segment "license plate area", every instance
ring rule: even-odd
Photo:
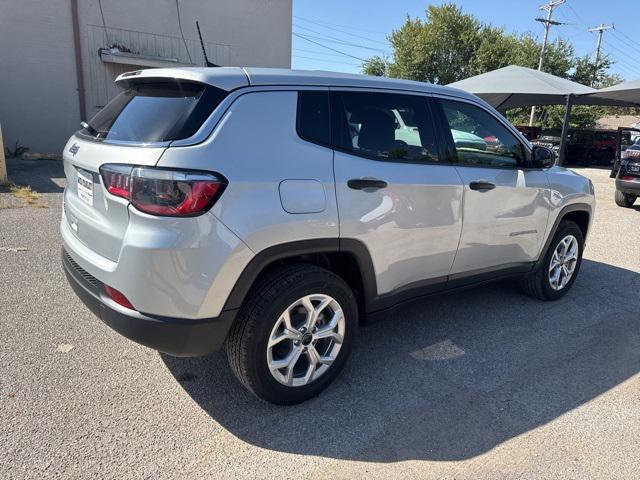
[[[77,194],[80,200],[89,205],[93,206],[94,187],[93,174],[90,172],[81,169],[77,169]]]
[[[640,172],[640,165],[638,164],[628,164],[628,170],[632,172]]]

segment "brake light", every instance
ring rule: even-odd
[[[194,216],[204,213],[212,206],[222,193],[227,184],[226,180],[221,176],[206,172],[167,169],[161,168],[107,164],[100,168],[104,184],[109,193],[130,200],[132,205],[140,211],[154,215],[167,216]]]
[[[104,184],[108,192],[116,196],[128,199],[130,198],[130,176],[133,167],[131,165],[111,164],[100,166],[100,172],[102,176]]]
[[[131,303],[124,294],[110,286],[104,285],[105,292],[113,301],[122,306],[129,309],[136,310]]]

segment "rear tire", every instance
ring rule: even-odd
[[[582,232],[578,225],[574,222],[562,219],[542,260],[538,264],[534,270],[521,279],[521,287],[526,294],[541,300],[550,301],[559,299],[569,291],[578,275],[582,259],[584,240]],[[565,262],[563,253],[563,241],[567,246]],[[572,247],[575,246],[574,258],[569,259]],[[553,274],[559,271],[559,278]]]
[[[344,280],[330,271],[311,265],[299,263],[283,266],[273,270],[258,280],[247,297],[225,343],[226,352],[230,366],[241,383],[257,397],[267,402],[283,405],[297,404],[313,397],[326,388],[340,373],[351,351],[358,318],[358,310],[355,296]],[[290,366],[276,367],[287,362]],[[315,314],[317,321],[312,320]]]
[[[616,189],[615,196],[615,203],[619,206],[626,208],[630,208],[634,203],[637,197],[634,195],[627,194],[620,191]]]

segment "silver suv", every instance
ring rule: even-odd
[[[128,338],[174,356],[200,356],[225,347],[231,367],[243,385],[263,400],[281,404],[298,403],[318,394],[339,374],[351,352],[357,327],[372,316],[388,314],[396,305],[427,295],[510,277],[520,278],[525,292],[546,301],[564,296],[576,279],[595,205],[592,182],[553,163],[553,153],[542,147],[533,147],[504,118],[482,100],[461,91],[415,82],[351,75],[252,68],[147,69],[123,74],[116,81],[124,90],[69,140],[63,156],[67,181],[61,225],[64,270],[74,291],[103,322]]]

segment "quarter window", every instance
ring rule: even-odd
[[[490,114],[484,110],[468,103],[445,100],[440,100],[451,134],[456,150],[459,163],[464,165],[506,167],[513,167],[523,164],[525,158],[522,144],[509,130]]]
[[[332,92],[333,142],[335,148],[352,153],[382,160],[395,161],[438,161],[437,147],[428,102],[423,96],[368,92]]]

